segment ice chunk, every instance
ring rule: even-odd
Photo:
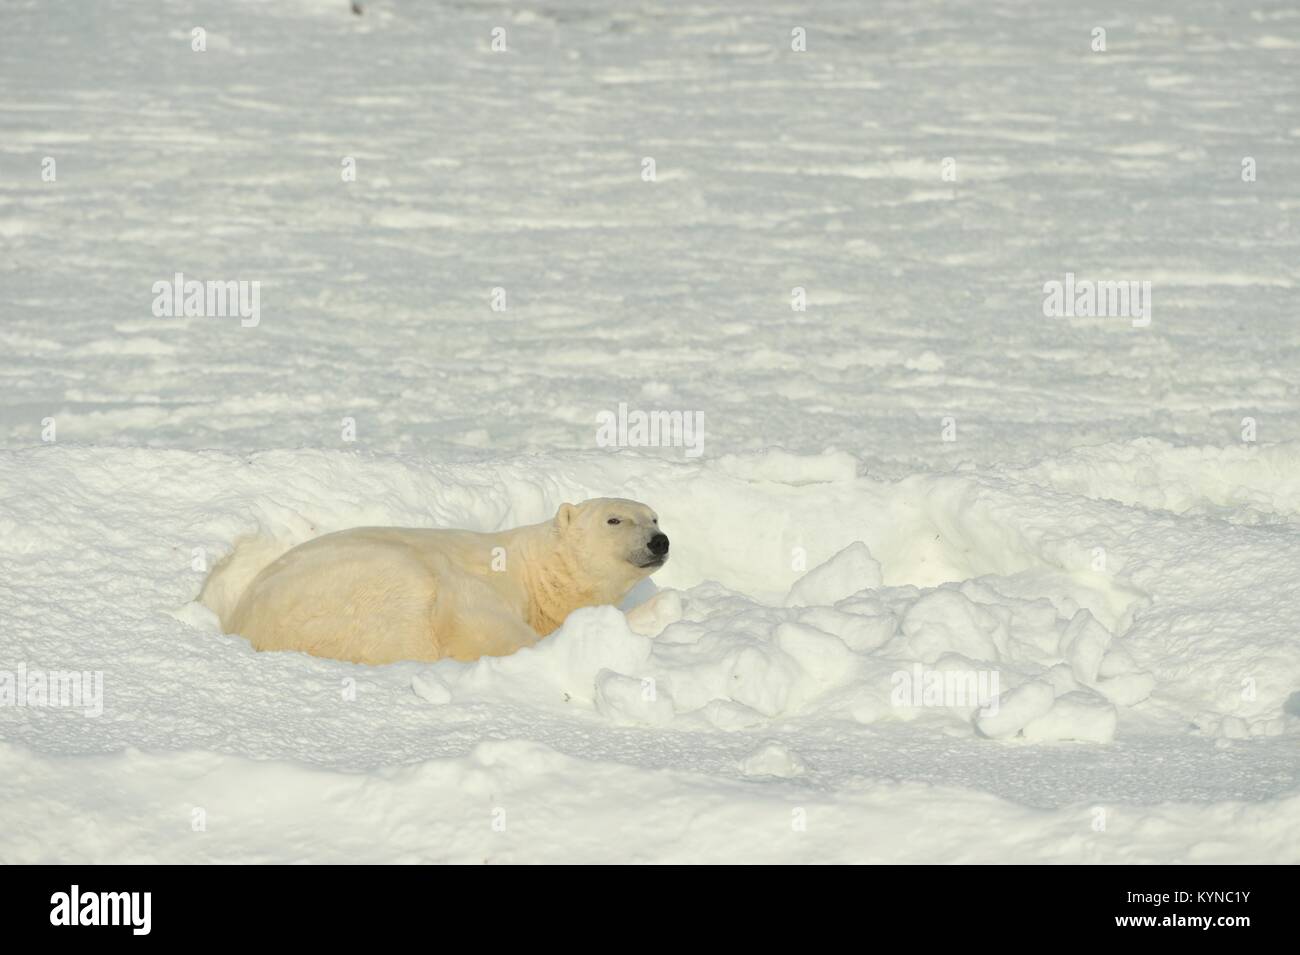
[[[1060,654],[1069,663],[1076,678],[1087,685],[1096,681],[1101,661],[1113,636],[1085,609],[1080,609],[1071,619],[1061,636],[1059,647]]]
[[[976,715],[975,722],[980,733],[991,738],[1008,738],[1015,735],[1030,722],[1046,714],[1053,706],[1055,694],[1051,685],[1040,681],[1030,681],[1006,692],[993,704],[980,710]]]
[[[1043,675],[1046,680],[1052,684],[1054,691],[1058,697],[1080,688],[1074,676],[1072,668],[1068,664],[1062,663],[1050,667]]]
[[[883,585],[881,566],[872,556],[865,543],[858,541],[846,547],[799,579],[791,588],[785,602],[786,606],[831,606],[838,601],[864,590],[878,588]]]
[[[1006,638],[1005,630],[998,619],[955,589],[940,588],[924,595],[907,610],[902,621],[902,631],[906,635],[908,647],[915,658],[923,662],[933,662],[945,653],[954,652],[976,660],[1000,660],[999,639],[1005,646]]]
[[[799,616],[800,622],[836,636],[853,651],[866,652],[884,645],[897,632],[897,619],[891,615],[867,615],[824,607],[810,607]]]
[[[775,648],[750,645],[740,649],[729,656],[725,673],[725,682],[729,698],[750,707],[767,716],[774,716],[786,710],[792,692],[802,673],[799,664],[787,654]]]
[[[1155,679],[1151,674],[1144,672],[1136,672],[1123,674],[1097,682],[1093,687],[1112,702],[1121,706],[1131,706],[1148,698],[1155,685]]]
[[[596,677],[594,706],[598,712],[616,722],[662,726],[672,722],[674,715],[672,696],[651,677],[637,678],[603,669]]]
[[[628,611],[626,615],[627,625],[632,632],[644,636],[656,636],[672,624],[681,620],[683,615],[683,606],[680,593],[674,590],[662,590],[645,602]]]
[[[851,680],[856,673],[858,657],[836,636],[801,624],[788,622],[779,625],[774,632],[774,644],[797,662],[811,680],[824,686],[835,686]]]
[[[1121,646],[1113,643],[1108,649],[1101,662],[1098,671],[1098,676],[1103,678],[1112,677],[1134,672],[1138,670],[1138,666],[1129,652]]]

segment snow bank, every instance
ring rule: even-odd
[[[627,455],[565,455],[449,468],[414,459],[316,451],[252,454],[56,448],[0,453],[0,480],[8,505],[0,522],[6,660],[104,672],[104,716],[0,706],[4,737],[35,751],[15,758],[55,775],[74,754],[137,748],[159,754],[103,764],[166,773],[194,762],[220,794],[238,785],[242,755],[310,765],[348,792],[348,774],[428,761],[437,787],[479,772],[467,756],[484,738],[534,740],[581,762],[610,760],[610,785],[643,784],[699,746],[712,753],[706,778],[676,777],[708,805],[742,779],[814,780],[835,790],[835,814],[898,810],[903,790],[856,788],[860,761],[886,760],[892,775],[942,781],[958,739],[969,749],[967,773],[987,787],[1017,786],[1017,773],[994,772],[999,752],[1067,746],[1117,747],[1114,766],[1093,779],[1118,804],[1131,784],[1128,752],[1156,734],[1195,767],[1210,758],[1234,761],[1232,775],[1258,799],[1293,763],[1296,718],[1285,707],[1300,680],[1287,569],[1300,567],[1300,547],[1289,537],[1239,523],[1182,523],[1108,502],[976,474],[816,483],[755,482],[700,465]],[[193,602],[206,571],[239,536],[261,533],[289,544],[358,523],[497,528],[545,518],[563,501],[614,493],[653,502],[674,542],[674,560],[633,598],[629,615],[608,607],[579,610],[541,644],[507,658],[369,668],[292,654],[256,654]],[[1249,579],[1203,573],[1194,556],[1207,533],[1253,568]],[[557,772],[544,760],[519,767],[521,793],[587,779],[571,762]],[[747,828],[774,806],[752,794],[726,817]],[[1054,785],[1052,832],[1077,797],[1065,772]],[[1094,544],[1115,557],[1104,573],[1090,563]],[[40,858],[42,850],[10,842],[10,858]],[[514,857],[531,859],[544,843],[520,844]],[[1197,740],[1228,746],[1208,758]],[[937,798],[932,790],[913,788],[906,798]],[[231,811],[249,827],[249,806]],[[1238,756],[1231,746],[1266,745]],[[489,851],[470,839],[463,853]]]
[[[587,709],[621,724],[739,729],[808,712],[871,723],[888,719],[967,720],[973,732],[993,739],[1016,736],[1034,721],[1034,739],[1110,741],[1117,725],[1110,687],[1129,678],[1147,692],[1113,693],[1114,702],[1131,707],[1146,698],[1153,686],[1150,675],[1138,672],[1119,642],[1114,657],[1105,657],[1113,636],[1085,609],[1060,617],[1050,603],[1000,595],[991,582],[924,589],[882,587],[879,568],[863,542],[855,542],[796,581],[784,608],[774,608],[728,593],[726,612],[716,612],[720,594],[716,585],[656,594],[649,607],[670,603],[673,613],[656,612],[657,632],[633,633],[624,615],[609,607],[579,610],[545,642],[505,658],[485,658],[471,664],[442,660],[413,677],[415,693],[434,703],[496,699]],[[1105,658],[1115,676],[1103,681],[1097,675]],[[1097,688],[1088,698],[1100,702],[1082,706],[1080,688]],[[804,609],[805,602],[828,604]]]

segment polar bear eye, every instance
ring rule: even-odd
[[[610,518],[607,520],[607,524],[612,525],[616,525],[620,524],[620,519],[616,518]]]

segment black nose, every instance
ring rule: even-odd
[[[669,539],[664,533],[657,533],[648,541],[648,548],[653,555],[660,556],[667,554],[669,547]]]

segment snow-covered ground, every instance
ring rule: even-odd
[[[1300,14],[1291,4],[958,2],[448,3],[372,0],[354,17],[343,0],[13,1],[0,38],[0,861],[1300,861]],[[500,529],[548,518],[560,503],[603,494],[646,500],[674,541],[653,620],[636,631],[609,607],[582,610],[536,648],[503,659],[366,667],[294,654],[257,654],[193,601],[210,565],[251,531],[293,541],[363,523]],[[1150,319],[1044,316],[1044,283],[1077,279],[1150,281]],[[596,420],[620,407],[704,415],[701,449],[602,447]],[[187,279],[260,282],[260,318],[154,315],[155,282]],[[80,706],[16,705],[52,670],[102,675]]]

